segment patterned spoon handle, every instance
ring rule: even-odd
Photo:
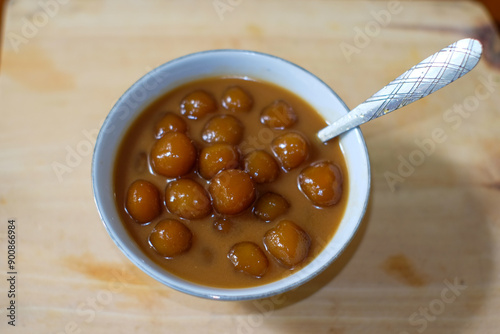
[[[481,57],[482,49],[481,43],[474,39],[463,39],[456,42],[427,58],[404,73],[347,114],[318,132],[318,136],[321,141],[325,142],[355,127],[405,106],[426,96],[453,82],[467,73],[475,67]]]

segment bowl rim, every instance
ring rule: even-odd
[[[358,212],[358,216],[352,227],[352,232],[336,253],[329,257],[312,271],[304,271],[314,260],[314,259],[300,270],[287,276],[282,279],[261,285],[244,288],[220,288],[198,284],[183,279],[169,273],[165,270],[159,271],[154,269],[157,265],[142,252],[142,258],[135,255],[128,244],[120,238],[119,234],[111,223],[109,210],[104,207],[100,200],[104,196],[102,187],[100,186],[99,163],[99,157],[104,149],[103,138],[106,134],[106,128],[109,124],[113,116],[131,93],[135,89],[147,80],[153,72],[174,66],[181,62],[191,58],[222,54],[227,55],[262,57],[275,61],[282,62],[309,76],[327,89],[332,96],[344,108],[343,112],[348,113],[349,109],[344,102],[333,89],[313,73],[298,65],[280,57],[256,51],[232,49],[215,49],[202,51],[184,55],[166,62],[149,71],[130,86],[119,98],[109,112],[101,126],[94,148],[92,159],[91,172],[92,185],[94,201],[97,207],[100,218],[107,232],[115,244],[130,261],[148,275],[165,285],[187,294],[213,300],[247,300],[264,298],[280,294],[293,289],[307,282],[322,272],[336,260],[346,249],[356,234],[366,212],[370,195],[371,183],[370,161],[367,147],[361,130],[357,127],[341,135],[341,139],[346,136],[351,136],[355,138],[364,154],[361,158],[366,162],[366,175],[362,175],[367,181],[363,189],[364,196],[361,200],[363,204]],[[284,280],[291,277],[295,277],[290,284],[279,284]],[[134,122],[133,114],[130,124]],[[325,246],[331,243],[331,239]],[[210,76],[199,76],[201,78]]]

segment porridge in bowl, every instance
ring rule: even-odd
[[[127,231],[147,256],[167,271],[181,278],[198,284],[221,288],[240,288],[256,286],[276,281],[301,269],[319,254],[334,235],[346,209],[349,187],[346,163],[337,138],[325,144],[317,140],[316,133],[327,124],[312,107],[298,96],[271,83],[236,77],[215,77],[191,82],[168,92],[140,113],[121,142],[115,162],[113,180],[116,205]]]

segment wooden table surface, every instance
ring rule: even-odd
[[[500,326],[500,130],[500,43],[490,18],[481,6],[473,2],[405,2],[236,0],[196,1],[43,0],[39,1],[16,0],[6,7],[0,74],[0,300],[0,333],[297,333],[497,333]],[[92,149],[99,127],[115,101],[135,80],[157,65],[188,53],[215,48],[249,49],[281,56],[317,74],[339,94],[350,108],[355,106],[405,70],[448,44],[467,36],[481,39],[486,53],[474,71],[452,85],[402,110],[362,126],[372,166],[372,190],[368,211],[358,234],[343,256],[320,276],[294,291],[270,299],[241,302],[217,302],[184,295],[158,283],[133,266],[108,237],[93,202],[90,175]],[[16,220],[16,298],[8,298],[8,219]],[[15,328],[8,324],[11,299],[16,305]]]

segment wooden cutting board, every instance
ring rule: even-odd
[[[398,333],[496,333],[500,324],[500,177],[500,41],[484,8],[473,2],[280,1],[276,0],[228,1],[179,1],[12,0],[6,9],[0,75],[0,274],[0,333]],[[204,300],[178,293],[143,274],[114,245],[100,221],[93,201],[90,173],[92,147],[100,125],[115,101],[135,80],[157,65],[188,53],[215,48],[249,49],[269,53],[290,60],[320,76],[352,108],[405,70],[444,46],[464,37],[477,37],[484,43],[485,55],[475,70],[458,82],[411,106],[361,127],[371,155],[372,187],[369,207],[361,229],[344,255],[323,274],[298,289],[272,299],[243,302],[220,302]],[[8,220],[13,218],[16,232],[15,298],[9,298]],[[10,300],[15,300],[16,312],[15,329],[8,322]]]

